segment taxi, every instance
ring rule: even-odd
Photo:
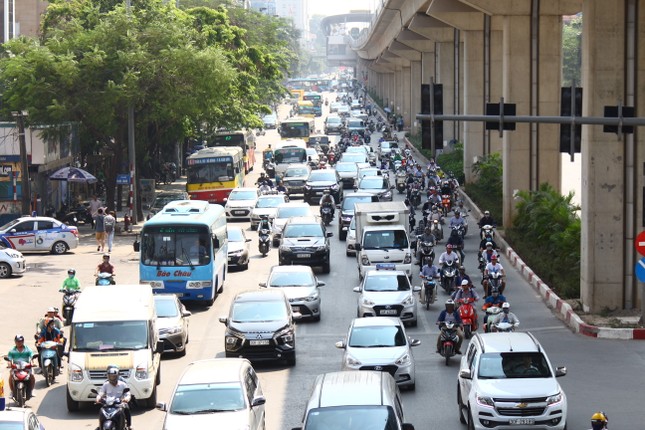
[[[0,411],[0,428],[4,429],[27,430],[45,430],[45,427],[40,422],[36,414],[32,410],[27,408],[8,407],[5,409]]]
[[[0,242],[10,248],[23,252],[37,252],[41,251],[50,252],[54,254],[62,254],[79,246],[79,235],[77,227],[73,226],[69,226],[53,218],[47,217],[40,217],[24,216],[11,221],[0,227]]]

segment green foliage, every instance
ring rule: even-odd
[[[495,220],[503,220],[503,194],[502,181],[503,165],[500,153],[492,153],[481,158],[473,165],[472,169],[477,179],[470,183],[466,184],[466,191],[471,199],[476,203],[478,207],[489,210]]]
[[[536,192],[520,191],[517,197],[517,213],[513,223],[513,227],[508,233],[508,237],[516,251],[535,272],[553,289],[563,298],[579,298],[580,246],[581,222],[576,213],[580,208],[572,203],[573,192],[564,197],[547,184],[542,184]]]
[[[461,185],[463,184],[465,179],[463,160],[464,155],[463,150],[463,143],[457,143],[454,147],[452,151],[443,153],[437,156],[436,162],[442,169],[445,173],[452,172]]]
[[[581,87],[582,32],[582,26],[583,18],[581,13],[563,26],[562,35],[563,56],[562,61],[562,86],[568,86],[574,84]]]

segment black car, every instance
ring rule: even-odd
[[[311,204],[318,204],[323,194],[324,190],[329,189],[336,203],[342,202],[343,194],[343,190],[341,178],[335,169],[321,169],[312,171],[304,187],[304,201]]]
[[[354,215],[355,209],[355,203],[363,203],[378,202],[378,198],[371,193],[354,192],[350,192],[346,194],[338,212],[338,233],[340,241],[346,239],[350,224]]]
[[[219,321],[226,325],[225,340],[225,351],[226,357],[243,357],[253,361],[262,361],[266,360],[277,361],[285,360],[287,364],[292,366],[296,364],[296,329],[294,320],[300,319],[301,315],[293,312],[283,292],[279,290],[269,290],[251,291],[238,293],[233,300],[227,317],[220,317]]]
[[[279,248],[279,265],[290,265],[295,264],[313,266],[321,266],[323,273],[330,273],[330,243],[329,239],[334,233],[327,232],[325,226],[318,217],[293,217],[288,220],[283,230],[281,242]]]

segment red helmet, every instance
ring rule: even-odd
[[[491,260],[496,260],[498,259],[497,255],[492,255],[491,258]]]

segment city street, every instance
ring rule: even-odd
[[[594,411],[603,410],[608,414],[611,428],[635,429],[642,427],[641,396],[645,382],[645,342],[600,340],[574,335],[544,304],[506,260],[501,259],[508,276],[506,295],[521,323],[520,330],[532,332],[542,344],[554,366],[566,366],[569,374],[559,380],[569,400],[568,429],[589,429],[589,419]],[[331,273],[324,275],[316,268],[316,275],[327,284],[321,288],[322,304],[322,321],[297,323],[297,365],[291,368],[280,365],[256,365],[267,401],[267,430],[287,430],[299,425],[315,376],[321,373],[340,370],[342,351],[334,347],[335,342],[342,339],[356,311],[357,294],[351,290],[359,283],[355,257],[345,256],[345,242],[338,241],[336,218],[328,230],[333,232]],[[93,273],[101,258],[89,227],[81,227],[81,246],[66,255],[27,254],[28,270],[24,277],[2,280],[4,321],[4,335],[0,337],[0,350],[9,351],[15,333],[22,333],[31,347],[36,322],[49,306],[60,306],[61,296],[58,291],[68,269],[73,267],[84,286],[94,283]],[[456,397],[458,356],[446,367],[442,358],[434,352],[438,332],[435,322],[447,296],[440,290],[437,302],[427,311],[419,305],[419,325],[408,329],[409,336],[422,341],[414,350],[417,380],[415,392],[403,392],[405,419],[419,429],[465,430],[458,420]],[[246,271],[229,273],[222,293],[211,308],[191,307],[190,341],[186,357],[163,357],[159,401],[168,401],[178,377],[187,364],[194,360],[224,356],[224,327],[217,319],[227,313],[232,297],[238,292],[258,288],[258,283],[266,280],[270,267],[277,264],[277,249],[273,247],[267,257],[262,258],[257,248],[257,235],[243,222],[252,241],[250,269]],[[74,414],[68,413],[65,402],[66,367],[59,379],[51,388],[45,388],[44,377],[36,375],[36,396],[27,403],[41,418],[47,430],[92,429],[97,425],[98,408],[93,407]],[[117,236],[112,256],[119,284],[138,284],[138,253],[133,252],[134,235]],[[469,218],[470,230],[466,242],[466,267],[481,295],[480,278],[476,265],[476,248],[479,242],[476,220]],[[134,408],[133,424],[137,430],[156,430],[162,428],[164,412]],[[258,139],[257,160],[266,145],[279,139],[278,131],[270,130]],[[259,160],[255,169],[247,178],[246,185],[253,185],[261,169]],[[372,145],[376,146],[379,134],[373,134]],[[437,259],[445,241],[436,248]],[[317,118],[317,127],[322,130],[322,118]],[[421,285],[416,274],[412,284]],[[5,395],[10,390],[5,381]],[[403,199],[397,192],[395,199]]]

